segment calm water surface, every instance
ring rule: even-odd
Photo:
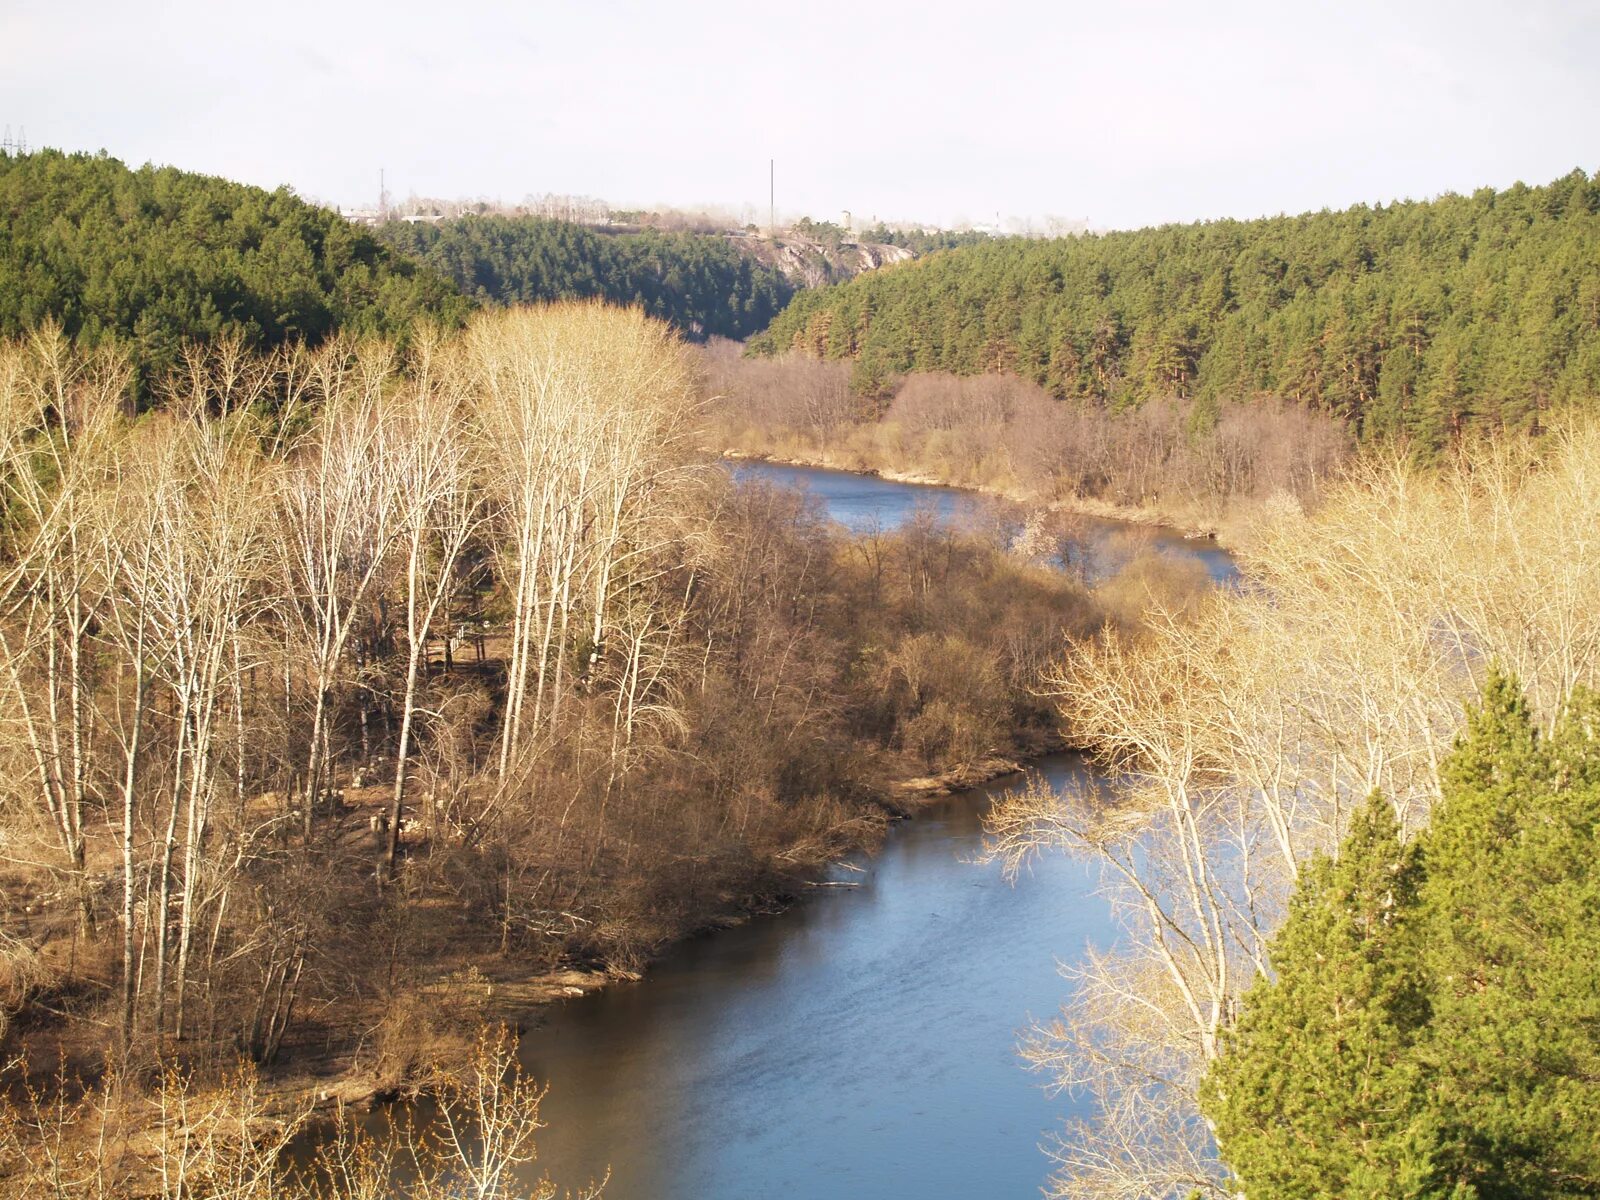
[[[981,518],[988,504],[980,493],[960,489],[893,482],[874,476],[842,471],[749,460],[729,460],[729,468],[734,478],[802,489],[822,502],[829,517],[855,533],[899,528],[920,508],[927,508],[943,521]]]
[[[980,819],[995,793],[1022,781],[1014,778],[943,801],[897,828],[880,854],[866,861],[856,889],[827,889],[806,905],[689,943],[636,982],[562,1003],[523,1042],[523,1062],[550,1084],[539,1166],[567,1188],[611,1170],[611,1200],[813,1200],[1036,1196],[1048,1166],[1037,1145],[1073,1103],[1048,1097],[1016,1057],[1019,1026],[1055,1012],[1067,990],[1055,962],[1115,937],[1093,868],[1059,856],[1042,862],[1011,886],[996,867],[971,861],[981,842]],[[1057,785],[1084,769],[1075,756],[1044,759],[1034,768]]]
[[[1049,1169],[1039,1143],[1076,1105],[1070,1097],[1049,1097],[1017,1057],[1017,1035],[1032,1017],[1050,1017],[1069,993],[1056,965],[1117,936],[1093,867],[1059,856],[1045,859],[1012,887],[994,866],[977,864],[982,818],[996,794],[1022,782],[1014,778],[948,798],[895,828],[881,853],[835,875],[859,886],[823,889],[808,903],[678,947],[642,980],[552,1006],[521,1043],[524,1062],[549,1088],[537,1171],[574,1189],[611,1171],[608,1200],[924,1200],[1035,1197]],[[834,519],[854,530],[892,529],[926,506],[944,520],[981,519],[985,501],[976,494],[827,471],[740,462],[736,474],[808,489]],[[1227,555],[1210,544],[1147,530],[1136,533],[1167,553],[1196,555],[1219,582],[1236,574]],[[1077,757],[1059,754],[1034,766],[1057,788],[1086,771]],[[1083,524],[1085,553],[1131,535],[1113,521]]]
[[[735,459],[728,464],[734,477],[801,489],[821,503],[829,518],[855,533],[896,530],[920,511],[928,511],[941,521],[953,523],[983,523],[993,519],[996,503],[980,493],[948,487],[902,483],[850,472]],[[1207,539],[1189,539],[1174,531],[1085,516],[1071,517],[1076,534],[1073,546],[1084,574],[1092,581],[1116,570],[1134,548],[1147,545],[1169,555],[1198,559],[1217,583],[1231,583],[1237,576],[1237,568],[1228,553]]]

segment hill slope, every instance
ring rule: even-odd
[[[794,349],[856,361],[857,387],[876,393],[890,374],[909,371],[1015,371],[1061,396],[1128,408],[1154,396],[1194,397],[1206,404],[1262,393],[1284,396],[1348,418],[1366,437],[1403,433],[1437,446],[1471,424],[1529,426],[1552,405],[1592,397],[1600,388],[1600,186],[1579,170],[1549,185],[1255,221],[1225,221],[1041,242],[1007,240],[957,249],[798,296],[751,348],[764,355]]]
[[[742,339],[767,326],[793,293],[793,287],[780,271],[756,261],[721,236],[648,230],[630,233],[606,233],[578,224],[538,217],[468,216],[439,224],[387,222],[376,231],[389,246],[449,276],[466,295],[486,302],[507,304],[598,297],[615,304],[641,307],[648,315],[667,321],[695,340],[716,336]]]
[[[394,334],[424,313],[452,323],[469,307],[446,279],[399,256],[331,211],[305,203],[286,189],[272,191],[170,168],[130,169],[112,157],[48,150],[26,155],[0,154],[0,336],[12,336],[52,317],[88,345],[109,339],[132,342],[137,362],[148,375],[173,363],[183,340],[235,332],[254,345],[269,347],[292,337],[318,341],[336,328]]]

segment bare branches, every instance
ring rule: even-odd
[[[508,778],[525,744],[557,726],[567,691],[605,652],[613,596],[630,582],[630,564],[652,548],[652,496],[673,468],[692,413],[691,380],[682,348],[641,316],[592,305],[485,316],[469,331],[462,360],[495,517],[494,542],[499,569],[511,594],[507,697],[502,723],[499,773]],[[587,628],[589,662],[571,663],[574,635]]]
[[[1067,727],[1110,771],[1109,792],[1055,796],[1035,788],[1002,802],[989,821],[991,851],[1014,869],[1031,854],[1058,847],[1099,861],[1126,934],[1117,954],[1095,954],[1074,977],[1076,992],[1060,1020],[1035,1033],[1028,1055],[1064,1085],[1091,1089],[1101,1116],[1059,1143],[1056,1195],[1162,1195],[1179,1188],[1218,1188],[1193,1091],[1244,986],[1270,966],[1266,949],[1303,862],[1336,845],[1355,803],[1379,788],[1411,829],[1424,821],[1437,790],[1437,766],[1478,676],[1491,662],[1515,669],[1531,694],[1551,700],[1596,677],[1600,661],[1600,505],[1594,486],[1600,434],[1579,428],[1560,433],[1539,460],[1524,447],[1485,445],[1442,474],[1423,475],[1399,458],[1371,460],[1310,516],[1286,504],[1257,526],[1242,556],[1247,585],[1182,613],[1151,612],[1131,635],[1112,632],[1072,644],[1051,685]]]
[[[389,343],[343,339],[261,355],[230,339],[187,348],[177,369],[156,387],[160,408],[135,419],[124,402],[129,368],[112,353],[83,356],[54,328],[0,347],[0,756],[9,858],[44,865],[74,897],[84,932],[99,908],[115,908],[122,939],[114,965],[123,1052],[146,1054],[169,1039],[214,1038],[223,1005],[227,1034],[264,1061],[281,1045],[317,963],[315,864],[347,860],[353,846],[345,792],[388,786],[363,840],[392,878],[406,840],[480,848],[535,819],[517,806],[556,761],[577,780],[563,805],[594,802],[597,827],[646,743],[663,745],[686,729],[679,675],[688,671],[681,512],[695,482],[685,450],[697,404],[683,348],[666,328],[635,313],[570,306],[484,316],[464,336],[421,330],[405,358]],[[22,930],[7,952],[24,991],[34,940]],[[417,759],[432,790],[412,813]],[[452,656],[471,645],[477,657],[469,673]]]
[[[353,630],[400,533],[399,457],[392,401],[387,393],[394,364],[391,348],[369,343],[353,348],[336,341],[317,352],[310,365],[320,401],[308,432],[291,448],[279,480],[277,507],[280,535],[275,542],[283,584],[285,624],[305,655],[312,710],[303,779],[304,826],[308,836],[327,789],[330,708]]]

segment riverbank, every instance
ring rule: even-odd
[[[973,790],[1026,771],[1032,762],[1069,749],[1060,736],[1026,736],[1017,746],[932,773],[905,759],[897,772],[884,780],[877,802],[885,819],[879,837],[862,839],[824,862],[808,863],[794,874],[792,884],[754,902],[706,915],[704,920],[659,947],[642,969],[565,967],[521,972],[515,963],[480,958],[469,969],[447,972],[417,990],[422,997],[458,1006],[463,1017],[460,1034],[479,1022],[508,1025],[522,1033],[532,1026],[549,1006],[623,983],[637,982],[688,941],[741,926],[758,917],[779,915],[814,897],[825,877],[840,863],[860,854],[876,855],[899,821],[915,820],[924,809],[953,794]],[[400,1077],[362,1058],[367,1043],[359,1035],[360,1021],[348,1021],[351,1036],[311,1056],[300,1050],[285,1070],[263,1072],[263,1092],[270,1098],[270,1111],[283,1118],[310,1115],[315,1122],[328,1121],[341,1107],[368,1108],[426,1090],[423,1076]],[[464,1055],[469,1045],[464,1038],[456,1048]]]
[[[843,472],[908,485],[946,488],[1054,512],[1171,531],[1188,538],[1210,540],[1225,548],[1231,548],[1230,531],[1240,523],[1238,514],[1209,518],[1156,505],[1124,505],[1092,497],[1048,498],[1022,486],[956,482],[929,474],[863,465],[856,455],[845,461],[825,453],[807,455],[725,448],[710,451],[725,459]]]
[[[664,961],[697,962],[708,940],[697,936],[795,906],[819,884],[848,879],[833,864],[880,849],[895,819],[917,813],[944,794],[1012,773],[1030,757],[1057,748],[1050,703],[1036,691],[1037,672],[1068,636],[1086,637],[1106,620],[1105,602],[1075,576],[1021,559],[980,531],[912,522],[930,501],[926,491],[879,482],[899,495],[867,546],[784,487],[731,489],[719,513],[726,567],[702,581],[701,606],[721,652],[682,699],[681,718],[624,788],[603,789],[604,775],[556,771],[513,794],[493,828],[472,817],[495,798],[449,776],[450,758],[422,761],[393,882],[382,877],[383,817],[392,798],[391,759],[366,756],[338,779],[304,852],[319,910],[340,914],[313,945],[284,1038],[255,1077],[279,1123],[411,1093],[466,1056],[477,1023],[540,1024],[552,1005],[635,980]],[[74,1090],[100,1079],[98,1025],[52,1018],[42,1007],[24,1032],[42,1072],[69,1050]],[[440,694],[471,699],[467,720],[494,712],[504,648],[490,636],[478,662],[459,656],[430,673]],[[239,1041],[196,1036],[134,1046],[135,1071],[157,1054],[195,1070],[197,1085],[212,1086],[239,1052]],[[191,1031],[252,1002],[254,992],[199,992]],[[113,971],[94,965],[76,977],[90,1017],[116,983]],[[280,795],[261,793],[244,810],[263,819],[285,808]],[[134,1089],[129,1122],[144,1121],[148,1097]],[[110,862],[116,845],[96,837],[92,859]],[[845,913],[854,901],[815,907]]]

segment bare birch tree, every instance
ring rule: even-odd
[[[510,597],[510,641],[499,767],[502,780],[509,779],[528,742],[559,720],[562,698],[571,681],[575,634],[583,629],[596,656],[603,648],[609,602],[620,561],[637,551],[629,537],[645,508],[652,483],[671,460],[672,445],[682,437],[692,398],[691,376],[680,348],[665,329],[635,313],[578,305],[482,317],[467,335],[465,362],[477,408],[477,427],[496,514],[496,566]]]
[[[317,402],[309,431],[291,448],[277,488],[278,544],[285,600],[285,622],[303,654],[312,706],[301,793],[306,834],[327,789],[330,766],[332,706],[352,635],[398,534],[400,493],[388,391],[393,381],[393,348],[370,342],[353,348],[337,341],[319,351],[310,365]]]
[[[91,726],[95,665],[91,644],[101,585],[89,530],[91,514],[101,488],[107,447],[115,437],[129,376],[126,366],[109,354],[87,359],[76,356],[58,328],[45,327],[24,344],[0,349],[0,461],[6,510],[4,575],[0,577],[0,656],[7,716],[29,763],[27,787],[48,826],[77,898],[80,923],[86,928],[91,920],[85,870],[85,811],[96,770]]]
[[[406,395],[393,440],[399,473],[399,551],[403,558],[407,654],[395,757],[395,774],[388,815],[385,869],[392,877],[399,849],[420,676],[431,639],[442,619],[448,627],[450,602],[461,585],[460,572],[464,556],[484,521],[484,505],[471,468],[464,407],[450,373],[433,371],[426,360],[416,365],[414,389]]]

